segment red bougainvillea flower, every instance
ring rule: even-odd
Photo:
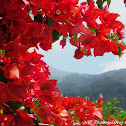
[[[53,20],[56,20],[56,22],[62,22],[66,21],[69,17],[71,13],[71,9],[70,6],[71,6],[69,1],[61,1],[63,2],[59,2],[52,8],[51,12],[51,16],[55,19]]]
[[[67,110],[76,110],[81,109],[83,104],[86,103],[86,99],[85,99],[78,97],[74,97],[74,98],[71,96],[67,97],[62,97],[62,104],[65,108]]]
[[[107,125],[105,126],[121,126],[121,125],[118,121],[114,120],[114,117],[113,119],[112,114],[107,121]]]
[[[119,34],[121,40],[121,36],[123,38],[125,32],[124,31],[124,26],[121,22],[116,20],[116,18],[120,16],[119,14],[114,13],[110,13],[107,8],[107,7],[106,5],[103,11],[103,14],[98,18],[100,19],[102,23],[102,28],[104,26],[105,27],[113,29],[113,30],[115,34]],[[119,32],[120,30],[120,34]]]
[[[81,13],[83,20],[83,21],[87,22],[87,26],[90,27],[98,29],[99,27],[100,26],[96,23],[96,19],[103,13],[102,10],[99,9],[95,7],[93,0],[91,0],[90,3],[89,7],[88,4],[85,2],[81,3]]]
[[[39,118],[41,118],[45,120],[50,120],[52,118],[51,115],[51,110],[49,106],[44,104],[43,103],[37,111],[37,114]]]
[[[74,58],[75,57],[77,59],[81,59],[84,55],[84,54],[80,49],[76,49],[75,52]]]
[[[114,34],[117,34],[119,36],[119,40],[123,39],[126,33],[125,32],[125,28],[123,26],[117,29],[113,30]]]
[[[104,102],[103,101],[103,97],[100,97],[98,100],[98,106],[101,107],[102,106]]]
[[[126,126],[126,119],[125,117],[123,124],[123,126]]]
[[[66,44],[66,40],[64,39],[62,41],[61,39],[60,45],[62,46],[62,50],[64,48]]]
[[[110,42],[110,40],[106,39],[102,36],[99,36],[97,40],[97,42],[98,46],[94,48],[94,56],[103,56],[105,52],[109,52],[114,51],[115,48],[113,47],[113,43]]]

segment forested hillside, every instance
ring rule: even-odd
[[[52,77],[51,78],[59,80],[57,85],[58,85],[59,88],[63,95],[67,96],[71,95],[72,96],[79,96],[83,97],[87,96],[93,101],[99,98],[99,95],[100,93],[103,94],[104,98],[104,101],[106,101],[110,99],[111,98],[117,97],[118,100],[121,101],[120,106],[126,109],[126,105],[125,107],[126,101],[126,69],[117,70],[104,73],[96,75],[91,75],[74,73],[64,72],[64,74],[62,75],[59,73],[62,72],[53,68],[51,70]]]

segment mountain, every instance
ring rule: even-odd
[[[99,98],[99,94],[103,94],[104,100],[104,102],[108,101],[111,98],[117,97],[118,100],[121,101],[120,106],[126,109],[126,99],[125,101],[126,95],[126,69],[123,69],[111,71],[104,73],[96,75],[81,74],[77,73],[73,73],[62,71],[52,68],[51,72],[52,76],[51,78],[55,79],[59,80],[58,81],[57,85],[61,92],[64,96],[78,96],[85,97],[85,96],[89,97],[91,101],[97,100]]]
[[[49,78],[51,79],[55,79],[59,82],[60,82],[64,79],[63,78],[73,73],[70,72],[62,71],[52,67],[49,67],[49,68],[51,75]]]

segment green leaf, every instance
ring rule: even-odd
[[[53,122],[55,121],[52,121],[52,125],[54,126],[58,126]]]
[[[32,113],[37,114],[36,110],[31,110]]]
[[[118,47],[119,58],[120,56],[121,58],[122,52],[122,48],[121,47],[117,45]]]
[[[38,15],[36,16],[34,16],[34,20],[35,22],[42,23],[43,19],[43,16],[42,15],[38,13]]]
[[[37,102],[34,103],[38,106],[41,106],[41,103]]]
[[[4,72],[0,71],[0,81],[4,82],[5,84],[10,80],[8,79],[4,76]],[[1,62],[0,61],[0,65],[4,66],[5,65]]]
[[[126,45],[126,43],[122,41],[121,44],[122,44]]]
[[[82,50],[82,52],[87,53],[90,51]]]
[[[0,113],[1,114],[3,114],[3,110],[1,108]]]
[[[40,107],[36,105],[35,107],[34,105],[35,108],[40,109]]]
[[[97,104],[99,102],[96,100],[92,102],[95,104]]]
[[[13,108],[18,109],[24,105],[20,102],[18,101],[8,101],[6,104]]]
[[[80,42],[84,41],[84,38],[80,40]]]
[[[36,114],[37,119],[41,122],[43,120],[37,116],[37,111],[35,110],[31,110],[32,113]]]
[[[109,40],[111,37],[109,33],[107,37]]]
[[[26,108],[22,111],[26,111],[24,112],[31,114],[30,107],[24,107]]]
[[[72,111],[69,113],[69,116],[73,117],[74,118],[76,119],[74,120],[79,120],[79,119],[75,113],[76,112]]]
[[[75,42],[78,34],[73,34],[73,42]]]
[[[115,39],[119,40],[119,36],[116,34],[111,34],[111,36],[117,38]]]
[[[75,42],[76,38],[75,40],[75,36],[73,36],[73,42]]]
[[[112,0],[107,0],[107,2],[108,8],[109,8],[111,1]]]
[[[90,0],[87,0],[88,4],[89,6],[90,4]]]
[[[0,57],[5,51],[4,50],[0,50]]]
[[[103,9],[103,4],[102,0],[97,0],[96,2],[98,6],[98,9],[99,7],[102,11]]]
[[[5,58],[7,58],[7,62],[9,57],[9,56],[5,51]]]
[[[114,43],[121,44],[119,43],[121,42],[117,41],[112,42]]]
[[[97,32],[95,33],[98,34],[98,29],[95,29],[90,27],[89,29],[91,32],[92,37],[93,36],[93,32]]]
[[[95,33],[96,29],[90,27],[89,29],[90,31],[94,31]]]
[[[68,19],[66,19],[67,24],[68,23],[70,19],[69,17]]]
[[[112,103],[109,101],[107,103],[108,106],[111,106]]]
[[[52,17],[47,16],[46,21],[43,23],[46,24],[48,25],[48,27],[52,27],[52,25],[54,21]]]
[[[52,33],[53,38],[53,42],[54,42],[58,40],[60,38],[61,34],[59,34],[59,32],[55,30],[53,30]]]
[[[39,118],[36,114],[38,120],[41,122],[42,120],[43,119]]]
[[[39,102],[35,102],[36,105],[34,107],[38,109],[40,109],[41,105]]]

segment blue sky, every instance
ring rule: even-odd
[[[126,51],[124,56],[119,59],[119,57],[114,55],[111,53],[105,53],[104,56],[100,57],[93,57],[95,56],[86,57],[86,56],[79,60],[76,59],[72,56],[74,56],[74,52],[76,48],[71,45],[68,42],[67,44],[64,48],[63,50],[57,41],[56,43],[53,44],[52,50],[50,50],[47,52],[44,51],[40,49],[38,52],[39,53],[43,54],[45,57],[43,59],[48,65],[58,69],[60,70],[73,72],[91,74],[97,74],[112,70],[118,70],[116,69],[126,68]],[[118,19],[126,25],[126,10],[125,6],[123,2],[123,0],[111,0],[112,2],[110,6],[110,12],[117,13],[118,13],[122,16],[118,18]],[[83,1],[85,0],[82,0],[79,2]]]

